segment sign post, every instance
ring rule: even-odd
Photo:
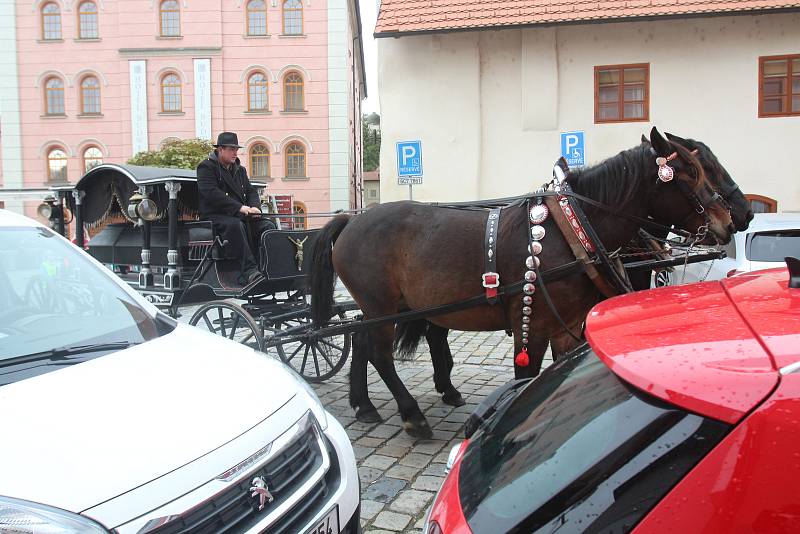
[[[407,184],[409,187],[409,200],[413,200],[413,195],[412,186],[415,184],[423,184],[423,179],[421,140],[415,140],[413,141],[402,141],[396,143],[398,185],[403,185]]]
[[[572,132],[561,132],[561,154],[565,159],[570,167],[581,167],[586,165],[584,135],[584,131],[576,131]]]

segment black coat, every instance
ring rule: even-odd
[[[208,219],[210,215],[217,214],[236,216],[243,205],[260,208],[260,200],[257,190],[249,181],[246,170],[237,158],[229,170],[219,162],[216,151],[210,154],[208,158],[199,164],[197,168],[197,182],[199,201],[199,214],[202,219]]]

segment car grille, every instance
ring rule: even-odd
[[[252,528],[278,506],[290,499],[323,463],[323,455],[315,431],[310,428],[283,451],[239,482],[194,509],[150,532],[160,534],[215,534],[243,532]],[[326,474],[293,507],[266,528],[270,534],[295,533],[318,511],[338,484],[339,476],[335,453],[328,451],[331,456],[331,465]],[[263,477],[274,500],[259,512],[254,499],[250,497],[251,481],[258,476]]]

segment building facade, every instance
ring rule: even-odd
[[[32,215],[48,185],[79,179],[88,168],[100,162],[124,163],[137,152],[158,149],[166,140],[192,138],[214,139],[220,131],[236,131],[243,148],[239,156],[253,179],[268,182],[268,190],[275,194],[293,194],[297,210],[309,213],[361,207],[360,103],[366,93],[358,0],[17,0],[0,4],[0,68],[0,125],[2,129],[2,181],[0,197],[6,208]]]
[[[384,1],[375,31],[378,38],[383,173],[381,201],[408,198],[408,188],[397,184],[395,142],[412,139],[422,140],[424,183],[414,187],[414,200],[457,201],[509,196],[529,192],[550,179],[553,163],[561,154],[561,133],[583,132],[586,163],[594,164],[636,144],[652,128],[707,142],[758,210],[800,211],[800,171],[794,162],[793,146],[800,137],[800,4],[765,2],[638,3],[605,1],[572,6],[565,2],[496,2],[458,13],[448,11],[447,2],[433,1],[429,13],[403,0]]]

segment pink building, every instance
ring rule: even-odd
[[[173,138],[216,138],[218,131],[236,131],[243,148],[240,156],[252,178],[268,182],[272,194],[293,194],[299,210],[314,212],[362,207],[360,102],[366,93],[357,0],[63,0],[17,0],[0,3],[0,138],[2,170],[0,177],[0,201],[6,208],[33,215],[48,185],[65,181],[76,182],[91,165],[101,162],[123,163],[137,152],[156,149],[166,140]]]

